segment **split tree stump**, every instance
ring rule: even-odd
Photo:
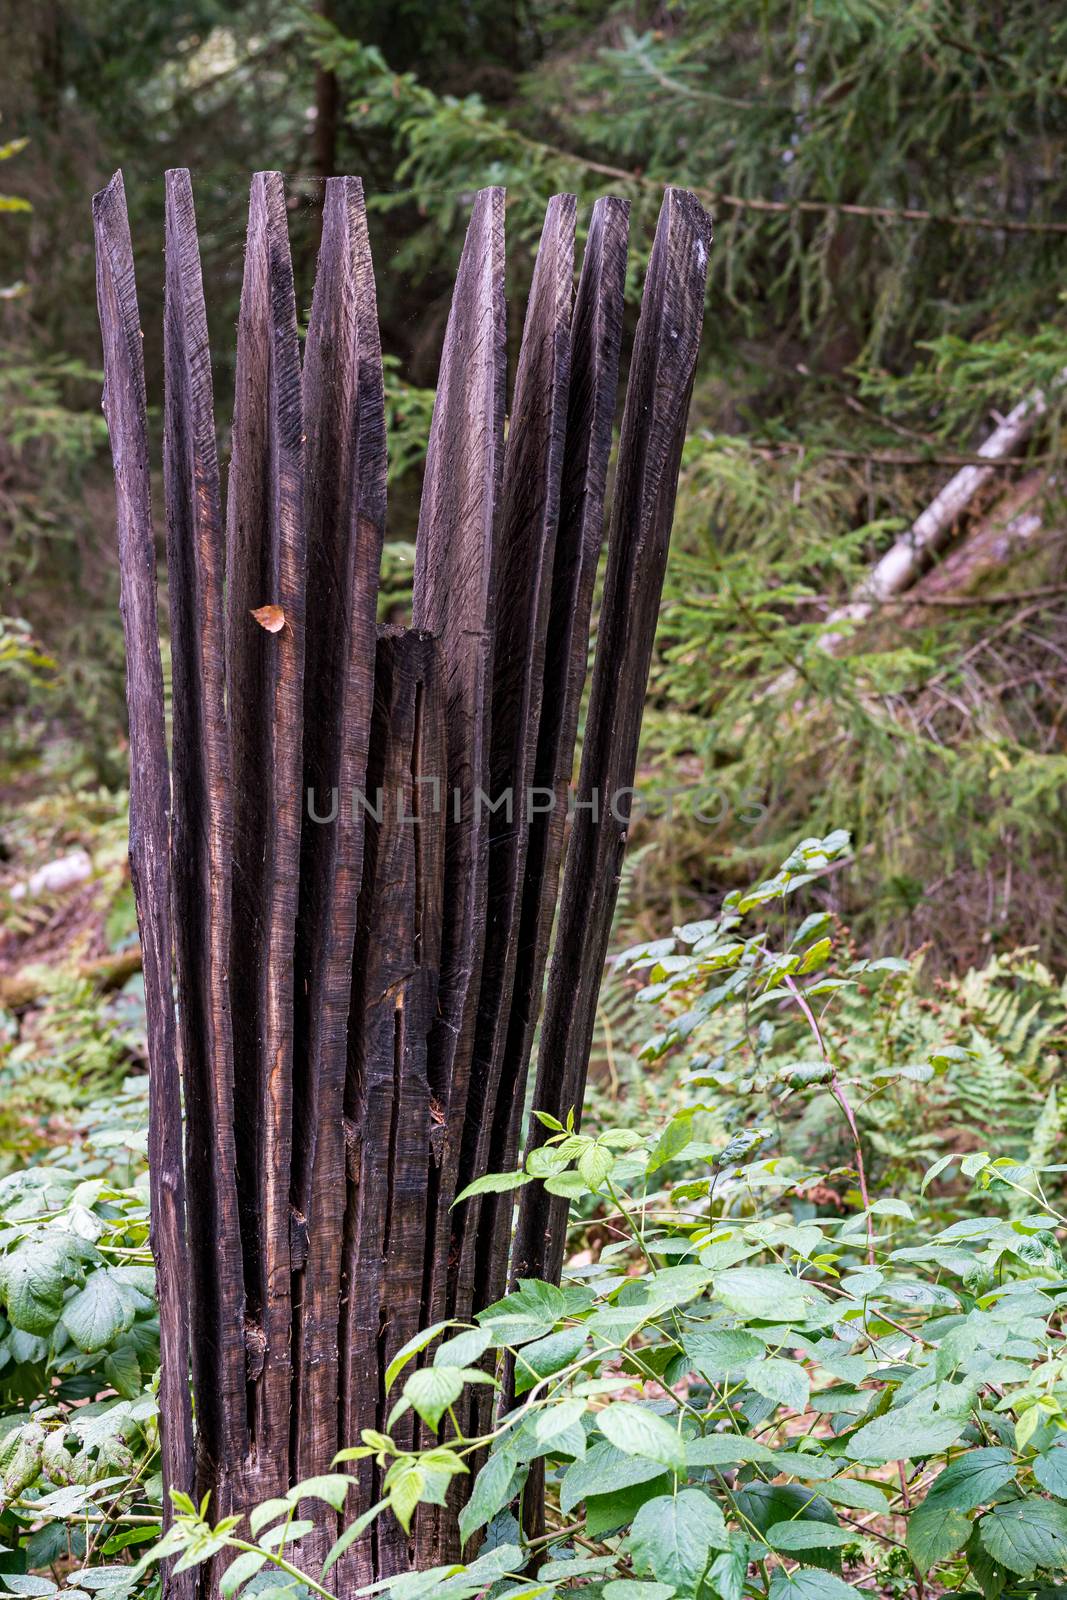
[[[560,1276],[567,1208],[532,1184],[511,1195],[452,1203],[461,1186],[517,1161],[528,1067],[549,968],[534,1104],[559,1116],[580,1105],[626,834],[637,745],[701,326],[710,223],[691,194],[667,190],[652,250],[627,386],[577,803],[560,878],[619,375],[628,220],[624,201],[597,201],[574,295],[575,197],[550,201],[531,287],[506,436],[505,192],[487,188],[475,199],[444,341],[418,528],[412,628],[377,628],[375,616],[386,499],[384,396],[372,263],[360,180],[329,180],[311,318],[301,361],[281,175],[261,172],[252,181],[224,524],[205,309],[189,173],[167,173],[164,452],[173,719],[171,759],[166,748],[144,372],[130,236],[121,173],[93,201],[107,416],[114,460],[131,747],[130,855],[144,959],[150,1058],[150,1183],[161,1324],[164,1483],[211,1497],[216,1516],[243,1509],[329,1467],[335,1451],[385,1422],[384,1367],[419,1327],[447,1316],[468,1319],[520,1276]],[[351,1548],[336,1576],[340,1591],[459,1554],[454,1508],[416,1518],[412,1538],[381,1518]],[[366,1464],[350,1520],[379,1497],[373,1464]],[[168,1581],[184,1600],[204,1581],[191,1572]]]

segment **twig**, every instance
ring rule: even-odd
[[[860,1192],[866,1215],[868,1265],[875,1266],[874,1232],[860,1136],[851,1104],[838,1076],[837,1069],[827,1049],[819,1023],[803,991],[790,974],[785,974],[785,985],[794,996],[812,1031],[823,1060],[830,1069],[830,1091],[845,1116],[853,1142]]]
[[[1026,234],[1067,234],[1067,222],[1022,220],[936,213],[922,208],[899,208],[820,200],[770,200],[765,198],[740,196],[693,183],[690,190],[706,203],[725,206],[736,210],[779,215],[796,213],[819,215],[841,214],[894,223],[930,223],[954,228]],[[659,179],[596,160],[532,138],[509,128],[507,136],[520,145],[625,183],[662,192],[663,184]]]

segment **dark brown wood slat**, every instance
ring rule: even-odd
[[[246,1324],[249,1364],[250,1492],[262,1498],[282,1492],[288,1482],[291,1367],[290,1215],[293,965],[301,812],[305,557],[302,500],[302,419],[300,360],[282,178],[278,173],[257,173],[252,180],[237,352],[236,393],[227,513],[227,675],[233,769],[234,827],[231,968],[237,1169],[247,1303]],[[281,627],[269,632],[250,613],[267,605],[281,609]]]
[[[528,800],[536,758],[570,377],[576,198],[560,194],[549,201],[531,285],[510,416],[496,534],[497,586],[488,792],[495,807],[490,816],[486,937],[472,1065],[458,1179],[460,1189],[485,1170],[495,1121],[501,1116],[500,1097],[510,1109],[518,1063],[505,1056],[527,854]],[[457,1209],[456,1224],[461,1242],[452,1314],[464,1318],[470,1315],[476,1277],[485,1277],[486,1261],[478,1250],[481,1201],[477,1196]]]
[[[228,731],[225,706],[222,518],[207,328],[192,189],[188,170],[166,173],[166,231],[164,471],[172,670],[173,784],[172,878],[179,1007],[185,1084],[189,1230],[194,1327],[193,1372],[197,1404],[200,1492],[215,1491],[218,1514],[230,1511],[236,1489],[227,1474],[247,1453],[243,1324],[244,1290],[234,1165],[232,1044],[228,988],[232,825]]]
[[[576,812],[569,844],[539,1052],[534,1106],[561,1116],[572,1106],[580,1113],[597,1002],[627,836],[628,790],[635,772],[641,722],[702,321],[711,222],[692,194],[670,187],[664,198],[648,269],[626,396],[609,533],[608,558],[579,781],[579,799],[599,798],[597,820],[588,809]],[[522,1190],[512,1274],[558,1280],[563,1260],[567,1204],[535,1183]],[[530,1133],[531,1147],[548,1136],[536,1122]]]
[[[482,1171],[509,1171],[516,1161],[529,1061],[540,1007],[548,945],[555,909],[580,702],[587,668],[591,603],[603,533],[604,499],[616,401],[623,317],[629,203],[607,196],[594,204],[574,308],[568,409],[544,668],[544,682],[533,784],[543,808],[530,816],[515,973],[504,1058],[513,1077],[509,1093],[501,1093]],[[475,1311],[495,1301],[505,1290],[513,1210],[511,1195],[484,1197],[477,1255],[483,1266],[476,1285]]]
[[[474,802],[488,784],[494,599],[493,526],[501,479],[506,366],[506,323],[504,297],[504,191],[495,187],[478,193],[459,266],[442,356],[428,450],[418,530],[413,611],[414,624],[441,637],[445,677],[447,777],[440,800],[447,813],[444,911],[438,1014],[431,1039],[429,1081],[443,1126],[440,1169],[433,1201],[438,1226],[431,1254],[435,1267],[428,1315],[437,1320],[445,1306],[448,1265],[453,1259],[451,1201],[454,1196],[464,1122],[484,943],[489,829],[487,810]]]
[[[301,896],[297,931],[292,1204],[294,1211],[294,1338],[293,1475],[297,1481],[328,1470],[338,1446],[338,1328],[342,1230],[345,1196],[345,1152],[342,1120],[357,900],[362,871],[364,811],[351,797],[364,789],[374,689],[377,587],[386,508],[386,454],[383,381],[372,265],[361,181],[347,176],[327,181],[321,247],[304,361],[305,461],[305,523],[307,531],[307,626],[304,691],[304,815],[301,853]],[[336,795],[337,815],[333,822],[314,822],[308,813],[311,794],[316,796],[315,816],[330,816]],[[326,1550],[316,1548],[309,1555],[313,1569]],[[327,1530],[320,1526],[316,1541],[324,1544]],[[311,1508],[321,1525],[321,1504]]]
[[[434,1229],[427,1198],[434,1164],[431,1096],[427,1070],[428,1042],[435,1015],[443,885],[444,814],[433,804],[433,785],[417,781],[438,776],[443,758],[443,685],[438,641],[425,631],[390,628],[381,631],[378,645],[374,713],[367,776],[368,817],[353,974],[345,1112],[349,1162],[342,1287],[340,1398],[342,1443],[357,1443],[364,1427],[384,1429],[389,1408],[382,1383],[388,1359],[424,1324],[426,1231]],[[408,1570],[408,1541],[391,1516],[376,1522],[351,1548],[336,1576],[342,1595],[380,1575]],[[361,1463],[357,1512],[381,1497],[377,1468]],[[397,1443],[411,1445],[415,1434],[410,1414],[392,1430]]]
[[[162,673],[157,624],[156,574],[142,342],[130,233],[121,172],[92,201],[97,260],[97,292],[105,375],[103,406],[109,429],[115,476],[122,615],[125,639],[130,742],[130,863],[142,949],[149,1052],[149,1164],[152,1250],[156,1268],[160,1320],[162,1461],[165,1484],[190,1492],[193,1487],[193,1450],[189,1386],[188,1257],[186,1243],[185,1186],[181,1145],[181,1095],[171,971],[172,930],[169,880],[170,804]],[[196,1581],[191,1573],[168,1576],[171,1595],[192,1596]]]

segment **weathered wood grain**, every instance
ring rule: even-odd
[[[702,321],[711,222],[694,196],[670,187],[664,198],[648,269],[626,395],[609,532],[608,556],[579,779],[579,800],[597,800],[598,812],[577,810],[572,825],[540,1041],[534,1106],[562,1116],[572,1105],[580,1115],[597,1002],[626,841],[630,789],[635,771],[641,722]],[[563,1260],[567,1204],[530,1184],[521,1193],[512,1274],[558,1280]],[[546,1132],[536,1123],[530,1132],[530,1145],[542,1142]]]
[[[486,936],[472,1064],[458,1178],[460,1189],[485,1170],[495,1126],[508,1122],[520,1064],[505,1055],[527,855],[529,796],[535,770],[570,377],[576,198],[558,194],[548,205],[530,291],[510,416],[496,531],[497,583],[489,771],[490,815]],[[460,1245],[452,1315],[469,1317],[476,1277],[485,1280],[487,1262],[479,1249],[480,1198],[475,1197],[456,1209]]]
[[[293,1477],[298,1480],[327,1471],[338,1446],[338,1326],[345,1183],[345,1146],[342,1120],[357,901],[362,870],[364,814],[352,791],[364,791],[374,689],[377,587],[386,508],[386,455],[383,380],[373,273],[362,187],[358,177],[327,181],[320,254],[304,360],[305,522],[307,533],[307,627],[305,644],[303,818],[296,962],[292,1201],[294,1226],[293,1293]],[[320,1504],[312,1506],[318,1530],[304,1542],[313,1566],[324,1557],[328,1535]]]
[[[302,502],[303,449],[300,362],[283,184],[278,173],[258,173],[253,177],[237,348],[236,393],[227,507],[227,681],[233,769],[234,844],[230,973],[234,1052],[237,1177],[245,1267],[250,1429],[249,1492],[263,1498],[283,1491],[288,1481],[291,1364],[290,1191],[292,1128],[293,966],[301,817],[305,551]],[[266,631],[250,613],[266,605],[280,607],[285,621],[277,632]]]
[[[485,933],[489,816],[478,796],[488,785],[495,582],[493,532],[502,468],[506,354],[504,287],[504,191],[492,187],[477,195],[458,271],[441,361],[419,517],[413,607],[413,623],[438,635],[442,644],[448,770],[441,799],[447,815],[444,911],[438,1013],[431,1040],[428,1080],[442,1118],[441,1158],[432,1202],[437,1218],[430,1316],[438,1319],[445,1306],[449,1263],[455,1264],[450,1208],[455,1190],[465,1116]]]
[[[516,1161],[528,1068],[541,1001],[549,939],[554,916],[581,695],[586,675],[592,598],[603,533],[605,491],[617,394],[623,317],[629,204],[607,196],[594,204],[574,309],[571,346],[571,366],[557,536],[555,544],[543,674],[544,682],[532,785],[539,802],[530,817],[514,980],[504,1055],[511,1081],[499,1098],[482,1171],[509,1171]],[[498,1299],[505,1289],[513,1210],[511,1195],[484,1198],[477,1254],[483,1265],[473,1308],[478,1310]]]
[[[345,1110],[349,1165],[342,1281],[340,1398],[342,1444],[358,1442],[362,1428],[385,1430],[389,1406],[383,1389],[388,1361],[427,1319],[427,1240],[435,1225],[427,1200],[434,1165],[432,1100],[427,1068],[428,1043],[436,1011],[444,862],[444,814],[434,803],[433,783],[443,759],[443,683],[438,642],[426,631],[387,627],[380,633],[367,785],[368,816],[353,973]],[[410,1567],[408,1540],[392,1517],[379,1519],[352,1547],[337,1572],[339,1594]],[[380,1499],[379,1473],[372,1463],[361,1463],[357,1512]],[[410,1447],[415,1436],[410,1413],[391,1430],[398,1444]]]
[[[194,1328],[193,1355],[200,1493],[214,1492],[217,1512],[224,1514],[235,1501],[232,1474],[247,1454],[243,1269],[238,1226],[233,1127],[233,1066],[229,995],[230,874],[232,839],[229,744],[225,704],[223,531],[207,328],[191,181],[186,169],[166,173],[166,229],[164,467],[172,672],[173,822],[171,853],[177,977],[185,1088],[189,1234]]]
[[[189,1385],[188,1277],[180,1086],[171,967],[172,933],[169,874],[170,800],[156,598],[156,557],[153,531],[142,341],[124,186],[120,171],[93,200],[98,306],[102,334],[105,381],[103,404],[110,434],[116,490],[121,603],[125,641],[130,742],[130,864],[142,947],[149,1055],[149,1166],[152,1252],[156,1266],[160,1321],[162,1464],[166,1484],[191,1492],[194,1473]],[[169,1574],[170,1593],[179,1599],[194,1592],[193,1574]]]

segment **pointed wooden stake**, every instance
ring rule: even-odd
[[[226,1514],[241,1497],[231,1473],[247,1456],[243,1272],[238,1225],[233,1126],[233,1064],[229,998],[230,872],[232,829],[229,741],[225,707],[222,521],[205,308],[190,173],[174,169],[166,174],[166,286],[164,324],[165,384],[164,470],[172,669],[174,803],[172,858],[177,970],[187,1109],[186,1154],[189,1183],[189,1230],[194,1314],[198,1331],[193,1358],[200,1452],[199,1492],[214,1492],[217,1513]]]
[[[296,964],[293,1179],[293,1475],[298,1481],[328,1471],[338,1446],[338,1322],[345,1184],[345,1148],[342,1121],[357,904],[363,861],[364,811],[357,798],[364,791],[374,689],[377,590],[386,501],[384,393],[373,274],[361,181],[350,176],[327,181],[317,276],[305,351],[304,400],[306,425],[307,633],[305,646],[303,820]],[[317,1502],[309,1509],[319,1527],[304,1543],[313,1569],[332,1540]]]
[[[623,315],[629,205],[609,196],[594,205],[574,309],[571,366],[560,503],[544,661],[544,680],[533,782],[540,806],[530,817],[513,990],[504,1055],[510,1079],[500,1095],[483,1172],[507,1171],[515,1165],[533,1036],[540,1010],[545,965],[555,909],[580,702],[586,676],[592,596],[603,535],[604,498],[616,402]],[[484,1197],[477,1255],[484,1267],[473,1307],[476,1311],[498,1299],[505,1290],[513,1208],[511,1195]]]
[[[435,1204],[437,1221],[430,1317],[443,1315],[453,1223],[450,1207],[455,1191],[465,1117],[485,933],[489,820],[483,797],[489,781],[489,718],[495,590],[493,531],[502,465],[506,348],[504,289],[504,191],[483,189],[476,198],[457,277],[442,356],[427,458],[418,530],[413,610],[414,624],[440,636],[446,681],[447,779],[441,799],[448,819],[440,989],[429,1063],[430,1087],[442,1111],[444,1132]]]
[[[549,202],[529,297],[508,432],[496,540],[498,565],[489,786],[491,802],[486,940],[472,1068],[458,1180],[460,1189],[484,1171],[497,1119],[507,1124],[520,1064],[505,1057],[527,851],[530,794],[536,758],[570,377],[576,199],[562,194]],[[487,1263],[477,1250],[481,1201],[475,1197],[456,1211],[461,1240],[452,1315],[469,1317],[476,1275],[484,1275]]]
[[[258,173],[253,179],[238,337],[235,410],[227,512],[227,668],[233,766],[234,822],[231,964],[238,1188],[245,1264],[250,1404],[249,1492],[261,1499],[284,1492],[288,1484],[290,1384],[290,1181],[292,1126],[293,960],[301,822],[305,556],[302,499],[303,452],[300,362],[283,185],[278,173]],[[253,615],[269,606],[269,628]]]
[[[143,356],[130,233],[121,172],[92,201],[97,258],[97,292],[105,369],[104,408],[110,435],[115,474],[122,611],[126,650],[130,743],[130,862],[142,949],[149,1049],[149,1162],[152,1251],[156,1266],[160,1318],[162,1458],[165,1482],[192,1491],[193,1457],[189,1386],[188,1262],[185,1238],[185,1188],[181,1143],[181,1097],[171,973],[171,923],[169,869],[169,784],[156,601],[156,562],[153,532]],[[172,1596],[192,1595],[192,1574],[171,1574],[168,1580]]]
[[[341,1443],[358,1443],[364,1427],[386,1431],[389,1409],[384,1388],[384,1368],[400,1347],[426,1323],[424,1268],[427,1234],[434,1227],[427,1200],[434,1166],[431,1092],[427,1071],[427,1049],[436,1006],[444,837],[444,813],[434,806],[433,782],[443,758],[443,689],[438,641],[424,631],[388,627],[379,638],[367,795],[370,806],[353,975],[345,1113],[349,1145],[349,1184],[344,1230],[341,1341]],[[373,1578],[410,1569],[408,1539],[393,1518],[374,1523],[343,1559],[338,1572],[339,1593],[350,1593]],[[358,1465],[360,1512],[381,1498],[380,1472],[371,1462]],[[410,1414],[391,1430],[399,1448],[411,1448],[414,1436]]]
[[[550,967],[533,1105],[563,1116],[572,1106],[579,1117],[597,1004],[627,835],[629,793],[636,767],[640,727],[670,533],[679,468],[702,325],[710,223],[696,199],[683,190],[667,189],[650,259],[626,395],[609,534],[608,558],[579,781],[579,799],[596,805],[576,812],[567,857],[554,953]],[[536,1183],[522,1190],[512,1274],[558,1280],[563,1260],[567,1204]],[[531,1147],[544,1141],[546,1131],[536,1122],[530,1132]]]

